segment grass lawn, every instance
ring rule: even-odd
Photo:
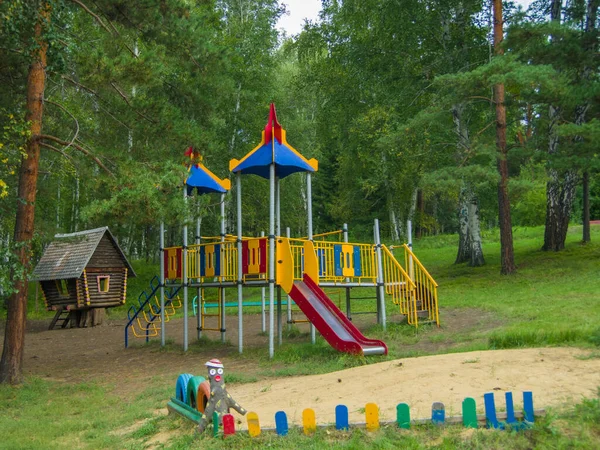
[[[294,429],[286,439],[267,432],[254,441],[244,434],[225,440],[194,436],[192,424],[180,419],[157,414],[171,395],[173,386],[160,376],[148,387],[125,394],[115,387],[121,382],[135,383],[135,379],[125,380],[91,380],[85,383],[28,378],[21,387],[0,386],[0,448],[176,448],[422,448],[516,448],[600,448],[600,399],[596,397],[559,411],[551,411],[530,430],[520,433],[483,430],[471,431],[458,427],[439,428],[425,425],[406,432],[388,427],[372,434],[358,428],[344,434],[331,429],[319,429],[314,437],[306,437]],[[488,265],[478,268],[454,265],[456,236],[426,237],[414,243],[415,252],[439,284],[441,328],[424,326],[417,331],[405,325],[391,323],[386,332],[375,324],[364,334],[385,340],[390,349],[389,359],[427,354],[502,348],[565,345],[593,348],[600,344],[600,226],[592,228],[592,244],[580,245],[581,227],[571,227],[565,251],[557,253],[541,252],[543,228],[514,230],[517,275],[500,277],[498,236],[496,232],[484,236],[484,254]],[[250,382],[263,377],[279,377],[331,371],[381,361],[336,353],[321,338],[312,346],[306,336],[294,329],[286,333],[286,343],[276,351],[274,360],[269,360],[265,349],[250,349],[240,356],[231,351],[230,357],[240,363],[252,362],[259,367],[254,375],[231,373],[230,383]],[[157,270],[155,266],[135,263],[138,278],[129,283],[130,303]],[[114,308],[109,317],[125,318],[125,308]],[[218,342],[205,340],[200,345],[219,346]],[[250,292],[247,299],[256,301],[258,292]],[[171,344],[164,352],[181,352]],[[190,348],[192,354],[200,348],[195,342]],[[393,313],[393,305],[388,304],[388,312]]]

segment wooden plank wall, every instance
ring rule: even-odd
[[[118,306],[122,304],[123,296],[123,291],[125,283],[125,272],[123,267],[109,268],[94,268],[88,267],[86,270],[90,303],[89,307],[103,307]],[[110,278],[108,292],[99,292],[98,287],[98,276],[104,276],[109,274]]]
[[[76,279],[68,279],[67,282],[69,296],[60,296],[55,280],[46,281],[42,281],[41,285],[47,304],[47,310],[55,310],[61,307],[70,306],[74,308],[77,304],[77,296]]]

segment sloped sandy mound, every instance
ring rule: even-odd
[[[581,359],[590,352],[572,348],[544,348],[536,349],[485,351],[429,356],[384,362],[327,374],[268,380],[232,387],[230,391],[234,398],[247,409],[258,413],[261,427],[274,427],[274,413],[284,409],[290,423],[301,424],[303,408],[314,408],[318,423],[333,423],[335,419],[334,407],[339,404],[348,405],[351,422],[364,422],[364,405],[369,402],[375,402],[380,407],[380,420],[394,420],[396,404],[404,401],[410,405],[412,418],[426,418],[431,416],[431,406],[434,401],[442,401],[446,406],[446,416],[461,415],[461,401],[468,396],[475,398],[479,410],[483,411],[483,393],[495,391],[497,409],[504,408],[504,392],[512,390],[516,405],[514,409],[519,410],[522,404],[522,391],[532,390],[535,408],[548,408],[595,395],[600,384],[600,359]],[[241,418],[244,429],[247,421]]]

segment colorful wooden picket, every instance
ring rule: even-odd
[[[496,414],[495,402],[493,393],[485,393],[484,396],[485,415],[488,428],[503,429],[502,425],[498,422]]]
[[[374,431],[378,429],[380,425],[379,422],[379,407],[374,403],[369,403],[365,405],[366,427],[367,431]]]
[[[335,409],[336,423],[336,430],[349,430],[348,407],[345,405],[337,405]]]
[[[277,434],[281,436],[287,436],[288,432],[288,422],[286,413],[283,411],[279,411],[275,414],[276,430]]]
[[[307,435],[313,434],[316,430],[316,419],[314,409],[308,408],[303,411],[302,415],[304,434]]]
[[[441,402],[434,402],[432,406],[432,416],[431,420],[434,425],[443,425],[445,421],[445,407],[443,403]]]
[[[524,422],[534,423],[534,413],[533,400],[533,396],[531,391],[524,391],[523,395]]]
[[[219,416],[217,412],[214,412],[213,415],[213,436],[216,437],[218,436],[219,430]]]
[[[397,416],[397,424],[399,428],[406,429],[410,429],[410,409],[408,404],[404,403],[399,403],[396,408]]]
[[[248,431],[251,437],[255,437],[259,436],[261,432],[258,415],[254,412],[248,412],[247,417]]]
[[[234,418],[232,414],[224,414],[222,419],[223,421],[223,433],[224,437],[235,434],[235,422]]]
[[[488,428],[517,431],[531,427],[534,422],[534,414],[533,395],[531,391],[523,391],[523,420],[517,420],[512,392],[505,392],[506,416],[505,421],[499,421],[496,412],[494,392],[484,394],[485,419]],[[462,420],[463,425],[468,428],[478,428],[478,418],[475,399],[468,397],[462,401],[462,417],[452,417],[446,420],[444,403],[434,401],[432,408],[431,423],[442,426],[446,423],[458,423]],[[172,398],[168,405],[169,412],[175,412],[195,422],[201,418],[202,414],[190,405],[190,400],[187,395],[184,402],[178,399],[182,394],[186,380],[179,376],[177,383],[176,397]],[[213,415],[213,433],[215,437],[219,435],[219,428],[222,423],[223,437],[235,434],[235,417],[230,414],[223,414],[221,421],[216,411]],[[374,403],[366,403],[365,408],[365,421],[364,425],[368,431],[374,431],[380,428],[379,413],[379,406]],[[396,407],[396,418],[395,425],[401,429],[411,429],[411,416],[409,404],[399,403]],[[348,409],[346,405],[340,404],[335,407],[335,426],[337,430],[349,430],[350,426]],[[315,410],[308,408],[302,412],[303,434],[312,435],[317,429]],[[278,411],[275,415],[276,431],[279,436],[288,436],[289,428],[287,414],[283,411]],[[258,414],[250,411],[247,415],[248,432],[251,437],[258,437],[261,433]],[[415,422],[426,423],[424,419]],[[192,376],[188,374],[184,374],[188,379]],[[500,417],[505,418],[503,413]]]
[[[478,423],[476,409],[476,404],[475,399],[468,397],[463,400],[462,405],[462,409],[463,425],[467,428],[478,428]]]

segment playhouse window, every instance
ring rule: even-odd
[[[67,280],[63,279],[59,280],[55,280],[55,283],[60,297],[67,297],[69,296]]]
[[[98,292],[102,293],[106,293],[109,292],[109,284],[110,276],[97,276],[97,278]]]

